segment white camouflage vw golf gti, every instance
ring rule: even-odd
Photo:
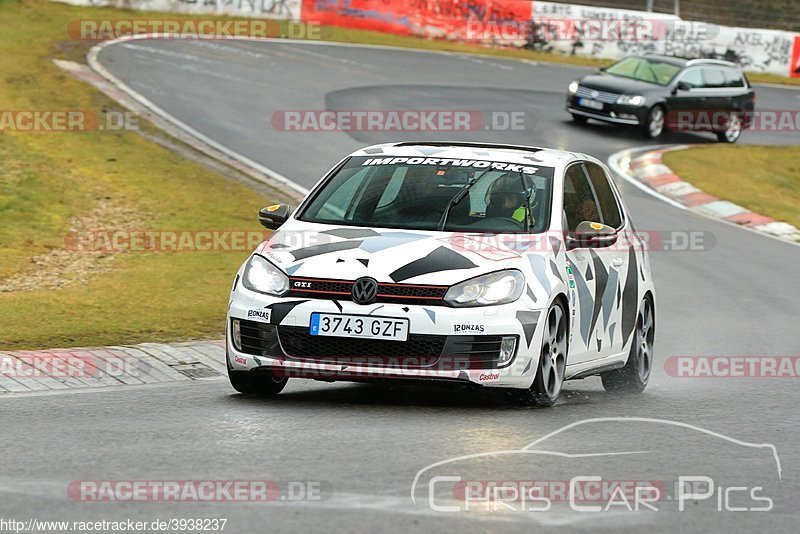
[[[586,155],[548,149],[473,143],[397,143],[372,146],[352,153],[327,173],[295,211],[285,205],[268,206],[258,214],[262,225],[277,231],[256,250],[240,269],[233,284],[227,318],[227,363],[232,386],[241,393],[271,395],[281,392],[290,376],[327,380],[422,380],[506,388],[516,400],[549,406],[556,402],[565,380],[600,374],[604,387],[610,392],[640,392],[646,387],[651,370],[654,338],[655,295],[644,241],[636,233],[607,169],[597,160]]]

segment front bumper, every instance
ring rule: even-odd
[[[579,98],[574,95],[567,96],[566,109],[569,113],[611,123],[629,125],[638,125],[643,124],[646,120],[647,108],[642,106],[635,106],[612,103],[604,103],[602,110],[585,107],[579,104]]]
[[[227,319],[227,354],[229,370],[267,369],[279,375],[324,380],[360,380],[403,379],[456,381],[496,387],[530,387],[538,366],[538,355],[543,327],[539,318],[544,312],[526,308],[518,302],[506,305],[474,308],[392,304],[359,305],[352,302],[311,299],[275,298],[253,293],[241,287],[233,292]],[[406,318],[410,321],[409,339],[405,342],[364,340],[355,338],[309,336],[310,319],[313,312]],[[501,337],[516,337],[514,358],[500,367],[494,359]],[[233,342],[232,319],[239,320],[241,341],[238,349]]]

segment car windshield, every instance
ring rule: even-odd
[[[482,233],[523,232],[544,232],[549,221],[553,168],[493,161],[403,157],[352,157],[324,184],[298,216],[300,220],[320,223],[371,227],[478,232]]]
[[[668,84],[681,69],[679,66],[671,63],[648,58],[630,57],[622,60],[607,68],[604,72],[614,75],[664,86]]]

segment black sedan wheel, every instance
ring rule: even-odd
[[[586,124],[588,119],[587,117],[573,113],[572,115],[571,113],[572,120],[575,124],[582,125]]]
[[[725,130],[716,134],[719,142],[724,143],[735,143],[741,136],[744,126],[742,118],[738,113],[732,113],[728,119]]]
[[[654,106],[650,110],[644,123],[642,126],[642,133],[645,138],[652,139],[657,139],[664,133],[666,117],[665,119],[664,107],[659,106]]]

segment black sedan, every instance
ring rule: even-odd
[[[657,139],[665,130],[680,131],[703,131],[715,133],[720,142],[735,143],[749,125],[755,104],[755,92],[746,77],[737,65],[729,62],[709,59],[687,59],[668,56],[648,55],[627,57],[611,66],[572,82],[568,88],[566,108],[576,123],[582,124],[591,119],[618,124],[638,126],[646,138]]]

